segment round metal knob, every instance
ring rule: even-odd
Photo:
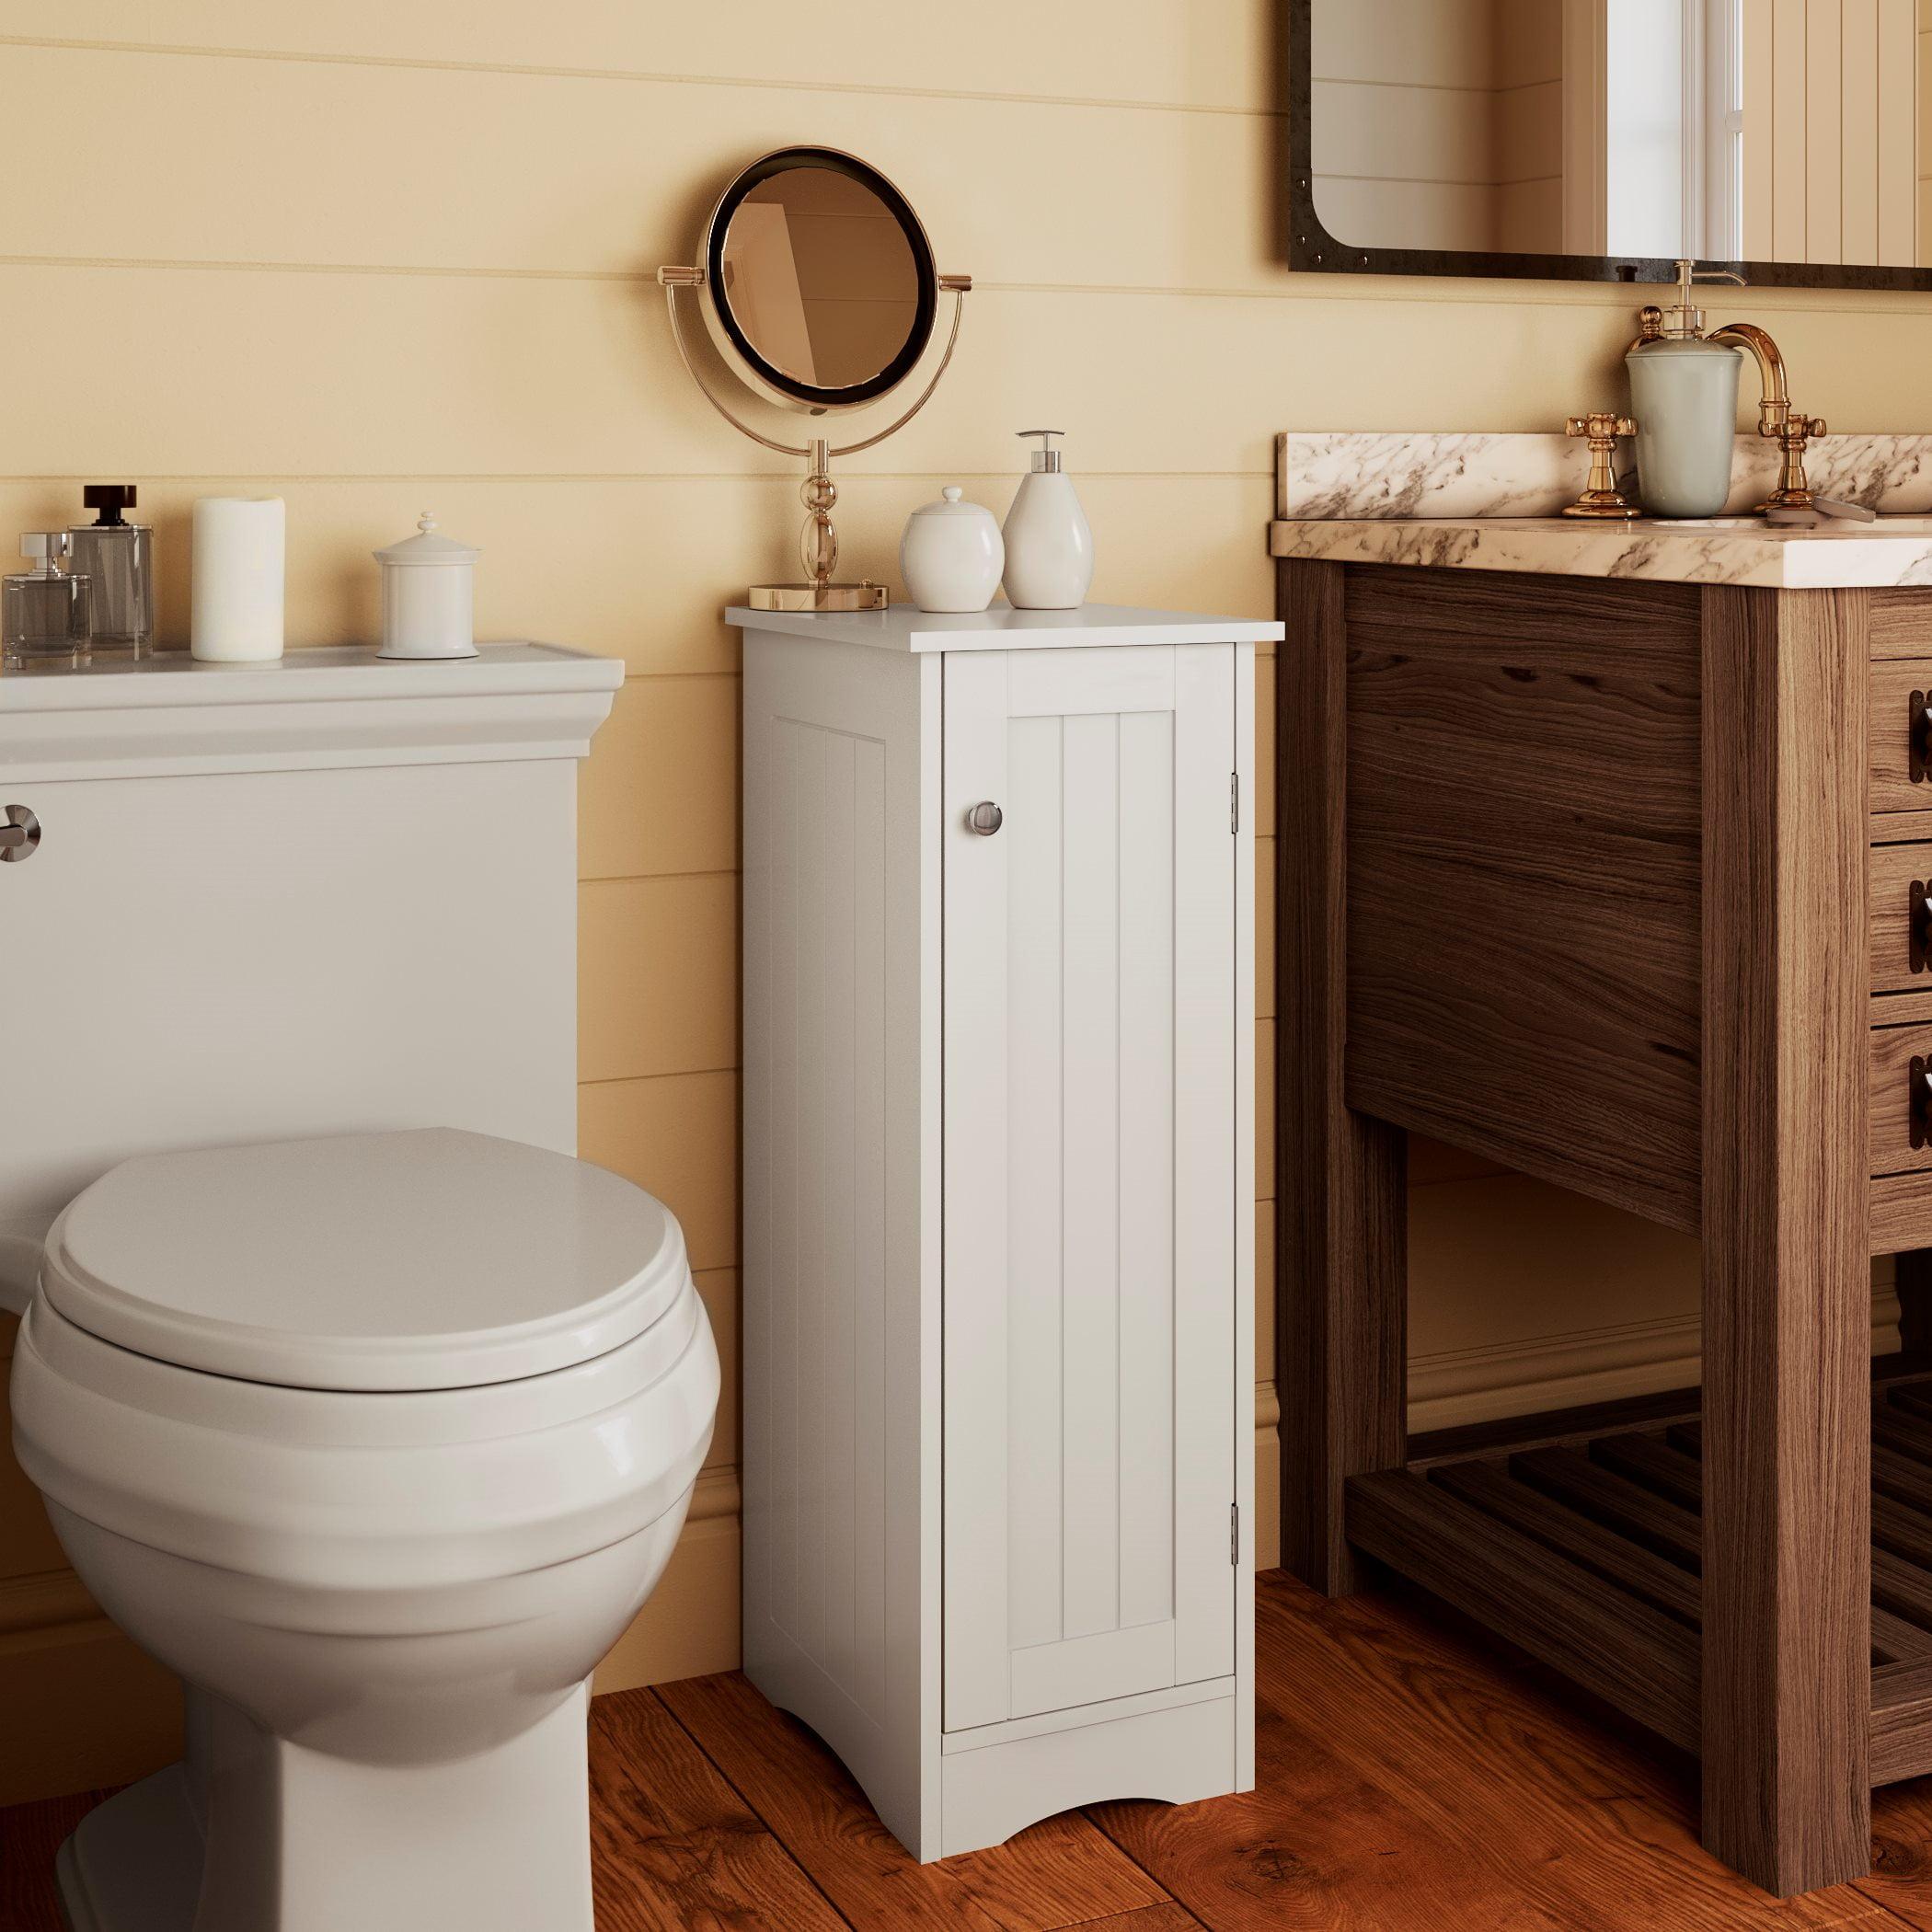
[[[39,847],[41,835],[40,822],[32,811],[21,805],[7,805],[0,818],[0,863],[17,863],[32,857]]]
[[[990,800],[982,800],[970,808],[966,815],[967,826],[980,836],[990,836],[998,832],[1003,822],[1003,811],[997,804]]]

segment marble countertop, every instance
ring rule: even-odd
[[[1795,589],[1932,585],[1932,516],[1881,517],[1878,523],[1840,523],[1813,528],[1769,525],[1757,519],[1588,521],[1556,517],[1340,518],[1276,520],[1271,526],[1270,554],[1282,558]]]
[[[1878,523],[1840,521],[1815,527],[1774,525],[1743,512],[1764,499],[1777,480],[1777,451],[1755,435],[1736,440],[1729,514],[1704,520],[1586,521],[1559,515],[1583,487],[1588,458],[1581,443],[1558,434],[1292,431],[1277,438],[1277,520],[1270,525],[1273,557],[1796,589],[1932,584],[1932,436],[1849,434],[1814,438],[1807,459],[1813,489],[1880,512]]]

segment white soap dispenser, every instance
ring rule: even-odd
[[[1062,453],[1052,446],[1052,440],[1064,432],[1055,430],[1030,430],[1018,434],[1041,439],[1041,448],[1032,454],[1030,474],[1022,478],[1003,528],[1005,553],[1004,586],[1009,604],[1018,609],[1068,610],[1082,605],[1094,575],[1094,553],[1090,528],[1070,479],[1062,469]]]

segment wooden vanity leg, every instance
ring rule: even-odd
[[[1278,661],[1277,1380],[1281,1415],[1282,1561],[1295,1576],[1331,1595],[1356,1588],[1356,1562],[1345,1538],[1343,1485],[1350,1475],[1401,1466],[1406,1455],[1406,1136],[1397,1128],[1352,1111],[1344,1103],[1346,684],[1342,566],[1322,562],[1282,562],[1278,604],[1288,631]]]
[[[1705,1461],[1702,1734],[1704,1842],[1719,1857],[1781,1896],[1861,1876],[1869,1869],[1869,1261],[1868,1258],[1866,686],[1869,651],[1863,592],[1713,588],[1705,592],[1703,658],[1704,894],[1703,1226]]]

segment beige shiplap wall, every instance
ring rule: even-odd
[[[1282,428],[1540,430],[1614,397],[1635,292],[1594,287],[1289,277],[1277,263],[1279,144],[1273,0],[982,0],[966,32],[955,12],[882,0],[643,6],[630,1],[110,0],[59,11],[0,3],[0,283],[9,406],[0,422],[0,535],[65,518],[85,478],[132,477],[160,529],[168,636],[183,638],[187,506],[209,490],[277,489],[291,506],[291,637],[302,645],[367,638],[376,615],[371,547],[406,532],[426,502],[483,549],[478,613],[487,635],[542,635],[622,656],[630,676],[584,774],[581,1145],[664,1195],[681,1215],[728,1356],[736,1333],[736,656],[718,610],[754,577],[788,569],[799,512],[792,472],[725,430],[690,388],[669,347],[653,268],[687,256],[707,202],[737,164],[781,142],[822,140],[869,156],[906,187],[951,268],[976,275],[958,368],[919,424],[844,471],[842,512],[852,569],[891,576],[903,516],[951,480],[1004,512],[1029,422],[1061,422],[1099,544],[1099,597],[1264,615],[1272,604],[1264,545],[1272,435]],[[1419,1420],[1440,1421],[1618,1383],[1673,1380],[1695,1350],[1695,1251],[1687,1242],[1427,1147],[1416,1160],[1412,1292]],[[168,1692],[78,1595],[17,1470],[0,1457],[0,1800],[131,1777],[171,1748]],[[1739,305],[1777,333],[1808,403],[1845,429],[1932,431],[1931,300],[1786,292]],[[666,1582],[605,1676],[618,1684],[727,1665],[736,1657],[735,1418],[728,1405],[694,1521]],[[1271,1052],[1271,972],[1263,959],[1262,1098]]]

